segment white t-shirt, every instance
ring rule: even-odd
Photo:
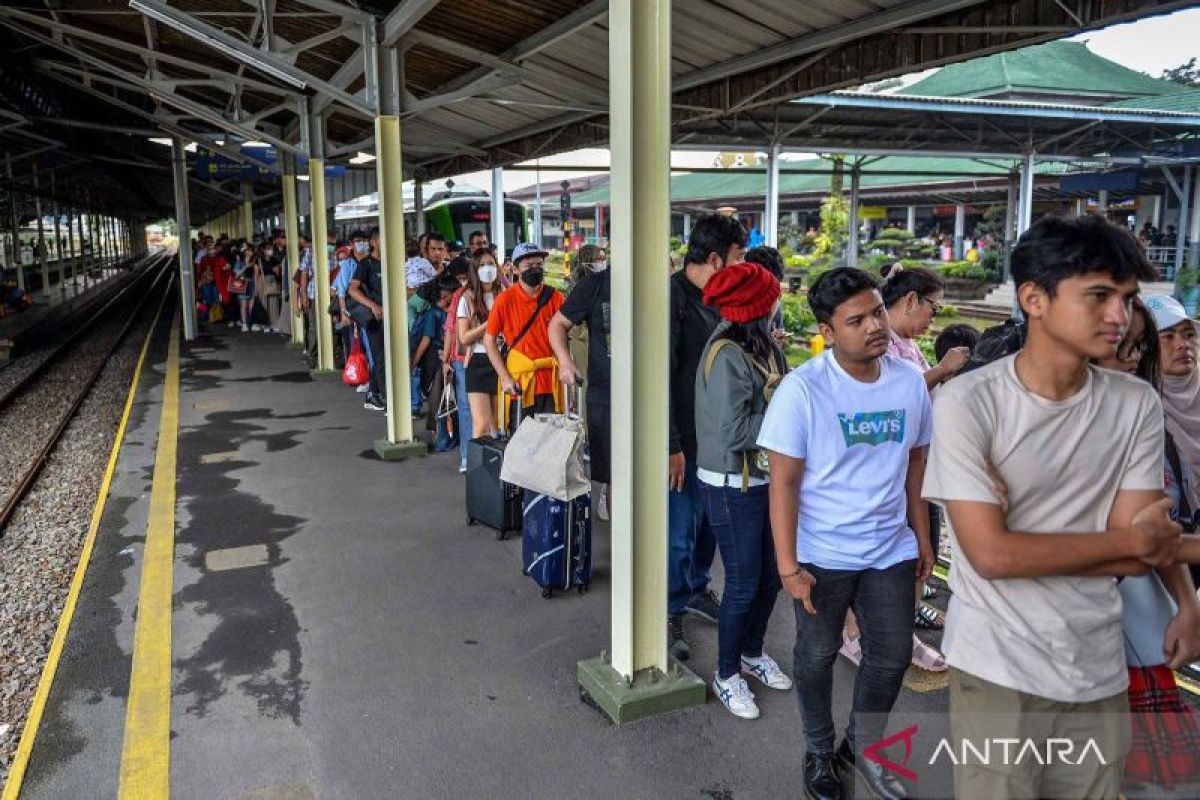
[[[907,523],[906,479],[910,450],[930,444],[931,406],[924,379],[915,367],[891,355],[882,356],[880,377],[873,383],[859,382],[844,371],[830,350],[789,374],[779,385],[768,408],[757,442],[759,447],[806,461],[799,496],[797,560],[827,569],[854,570],[887,567],[918,556],[917,540]]]
[[[949,499],[997,504],[985,464],[990,459],[1007,485],[1009,494],[1008,529],[1026,532],[1083,533],[1104,531],[1118,490],[1162,490],[1164,441],[1162,405],[1150,385],[1133,377],[1092,366],[1082,390],[1064,401],[1050,401],[1027,390],[1016,375],[1015,357],[1009,357],[946,383],[935,404],[935,433],[924,484],[923,496],[944,505]],[[1114,578],[1061,576],[992,580],[982,578],[952,537],[951,596],[943,645],[948,664],[992,683],[1060,702],[1079,703],[1112,697],[1127,688],[1119,593]]]
[[[472,308],[468,303],[468,298],[465,291],[460,297],[456,313],[456,319],[470,319],[473,313]],[[495,297],[494,293],[489,291],[484,296],[486,308],[490,312],[493,307]],[[472,353],[487,353],[481,337],[480,341],[473,345]]]

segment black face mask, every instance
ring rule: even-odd
[[[544,269],[540,266],[528,268],[521,273],[520,280],[528,286],[532,288],[539,286],[543,282],[544,276]]]

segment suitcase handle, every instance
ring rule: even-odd
[[[511,429],[513,432],[520,426],[522,419],[522,395],[519,393],[512,394],[505,392],[502,387],[498,392],[498,406],[497,410],[504,423],[501,427],[500,434],[506,438],[510,436],[510,431],[508,425],[509,419],[508,410],[515,399],[516,401],[516,420]]]

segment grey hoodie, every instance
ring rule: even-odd
[[[697,467],[713,472],[727,474],[743,474],[744,454],[748,459],[750,477],[764,479],[768,476],[755,466],[756,442],[768,403],[764,395],[766,379],[761,371],[753,366],[745,352],[735,344],[726,345],[717,353],[709,376],[705,377],[705,367],[712,344],[731,326],[729,322],[721,322],[705,346],[696,375],[695,414],[697,441]],[[784,367],[777,351],[777,363],[773,366],[782,374]]]

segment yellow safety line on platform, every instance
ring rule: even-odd
[[[165,304],[160,304],[153,322],[143,342],[107,463],[70,587],[39,681],[2,795],[0,800],[17,800],[20,792],[44,711],[86,575],[98,530],[103,515],[134,402],[140,382],[140,377],[153,335],[157,327]]]
[[[179,318],[178,311],[172,321],[161,407],[161,417],[151,492],[136,624],[119,785],[119,798],[167,798],[169,792],[171,677],[171,628],[175,527],[176,471],[179,418],[180,369]]]

